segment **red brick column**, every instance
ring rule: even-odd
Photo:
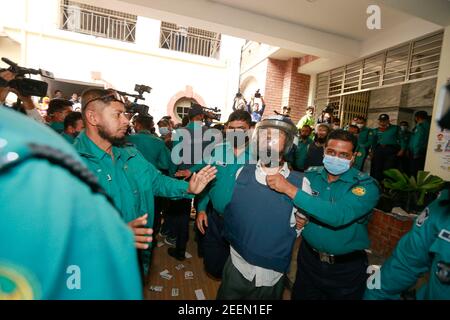
[[[280,111],[282,102],[283,90],[284,79],[286,66],[286,61],[279,60],[273,59],[268,59],[267,72],[266,82],[265,87],[264,97],[266,105],[265,116],[274,114],[274,111]]]
[[[304,115],[307,104],[309,92],[310,76],[308,75],[297,73],[301,62],[299,58],[292,58],[287,61],[272,59],[268,60],[266,87],[265,92],[266,110],[265,115],[273,115],[275,110],[280,112],[283,106],[291,106],[291,116],[294,122],[296,122]]]
[[[412,218],[404,217],[388,213],[375,209],[370,222],[369,221],[368,227],[369,237],[371,241],[371,246],[370,248],[375,255],[383,257],[389,257],[400,239],[412,228],[413,220]]]

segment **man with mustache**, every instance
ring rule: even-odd
[[[194,194],[200,193],[209,182],[215,178],[216,169],[207,166],[192,177],[189,183],[164,176],[152,165],[146,160],[138,150],[131,146],[125,144],[125,140],[130,118],[126,112],[123,97],[113,90],[89,89],[82,94],[82,113],[86,128],[75,141],[74,146],[88,167],[98,178],[99,183],[113,200],[124,221],[134,229],[136,246],[140,250],[140,255],[145,275],[147,272],[150,255],[149,244],[152,240],[151,236],[154,211],[154,195],[173,198],[190,198]]]
[[[224,237],[230,244],[230,256],[225,264],[222,277],[222,283],[218,291],[217,300],[266,299],[274,300],[281,299],[284,289],[284,275],[289,269],[293,245],[298,234],[295,230],[301,228],[296,218],[297,211],[292,202],[284,195],[269,188],[267,181],[271,175],[280,174],[293,184],[300,187],[302,179],[302,174],[290,171],[284,157],[292,148],[294,137],[297,133],[297,129],[294,123],[289,118],[282,116],[269,116],[257,124],[253,137],[256,143],[258,160],[257,164],[251,163],[240,168],[233,177],[235,182],[231,198],[224,211]]]
[[[328,135],[330,131],[329,125],[324,124],[319,124],[317,127],[317,132],[314,139],[313,143],[310,143],[307,149],[306,159],[304,162],[304,170],[306,171],[308,168],[316,166],[321,166],[323,161],[324,153],[324,146]]]
[[[216,278],[221,278],[224,265],[229,256],[229,244],[223,237],[224,213],[226,206],[231,200],[232,193],[229,191],[233,189],[235,182],[235,175],[238,170],[250,161],[250,154],[247,136],[251,123],[251,117],[249,113],[243,110],[237,110],[230,115],[226,126],[226,141],[216,146],[213,151],[210,159],[205,162],[216,166],[218,172],[216,180],[210,184],[200,196],[198,207],[199,212],[196,219],[197,226],[199,230],[204,236],[202,242],[205,270],[211,275]]]

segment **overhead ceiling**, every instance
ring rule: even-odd
[[[300,25],[317,30],[342,36],[356,40],[364,40],[374,35],[380,31],[374,30],[369,30],[366,25],[367,17],[368,19],[367,9],[369,5],[375,2],[372,0],[286,0],[270,1],[250,0],[208,0],[208,1],[232,7],[238,9],[290,23]],[[412,18],[412,16],[381,5],[382,25],[382,29],[389,29]]]
[[[276,58],[283,59],[294,56],[313,55],[321,58],[309,64],[309,69],[302,72],[313,73],[347,63],[353,60],[438,30],[443,26],[450,25],[450,0],[242,0],[76,0],[97,6],[104,7],[160,20],[193,26],[267,44],[281,48]],[[370,30],[367,26],[367,20],[371,14],[366,11],[371,4],[377,4],[381,10],[381,30]]]

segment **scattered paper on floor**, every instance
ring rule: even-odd
[[[195,295],[196,293],[197,300],[206,300],[206,298],[204,294],[202,289],[197,289],[199,290],[195,290]]]
[[[172,297],[178,297],[179,295],[179,289],[177,288],[172,288],[172,292],[171,293]]]

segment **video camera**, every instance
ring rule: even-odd
[[[9,82],[4,79],[0,80],[0,87],[9,87],[18,91],[20,95],[28,97],[29,96],[45,97],[47,95],[48,85],[45,81],[41,81],[28,78],[25,77],[28,75],[40,75],[47,78],[54,79],[53,73],[40,69],[35,69],[22,67],[10,60],[6,58],[0,59],[11,67],[5,70],[15,74],[15,78]]]
[[[150,93],[152,89],[151,87],[143,85],[140,85],[136,84],[134,90],[139,94],[131,94],[126,92],[118,91],[116,92],[123,96],[127,97],[134,98],[134,102],[130,102],[125,105],[127,112],[134,114],[144,115],[148,116],[149,114],[149,106],[143,104],[139,104],[137,100],[145,100],[145,97],[143,96],[144,92]]]
[[[142,98],[142,100],[146,100],[143,98],[143,94],[144,92],[151,93],[152,87],[149,86],[136,84],[134,90],[139,93],[139,94]]]
[[[255,94],[254,97],[257,98],[261,98],[261,96],[260,89],[258,89]]]
[[[203,112],[205,116],[205,118],[212,120],[220,121],[221,117],[221,110],[216,107],[217,108],[208,108],[200,105],[200,106],[203,110]],[[193,103],[192,103],[191,106],[195,104]]]

